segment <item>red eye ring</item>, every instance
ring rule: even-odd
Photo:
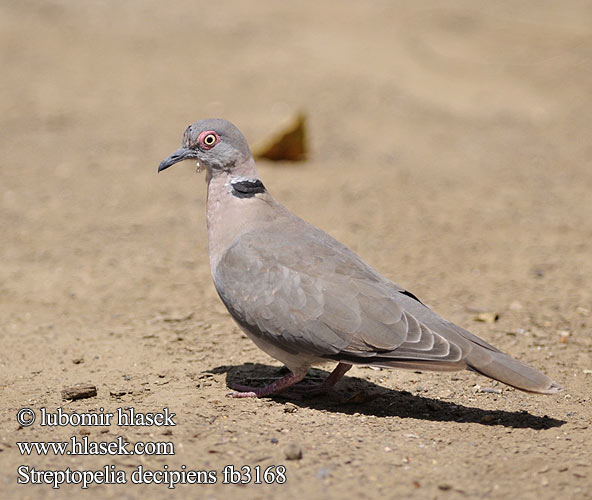
[[[215,146],[220,140],[220,136],[214,131],[204,131],[199,135],[198,140],[199,145],[203,150],[208,150]]]

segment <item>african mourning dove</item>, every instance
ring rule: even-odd
[[[261,182],[247,141],[234,125],[223,119],[207,119],[186,128],[181,147],[159,165],[158,172],[184,160],[197,160],[198,168],[205,167],[207,187],[207,222],[211,273],[217,292],[235,321],[258,347],[287,366],[291,373],[264,387],[232,386],[235,397],[261,397],[280,392],[302,380],[310,366],[335,361],[339,363],[319,389],[330,389],[354,364],[420,370],[452,371],[468,369],[527,392],[550,394],[561,391],[561,386],[543,374],[503,353],[466,330],[444,319],[427,307],[414,295],[381,275],[347,247],[326,233],[302,220],[274,200]]]

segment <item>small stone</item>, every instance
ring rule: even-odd
[[[482,387],[479,392],[483,393],[487,393],[500,394],[503,392],[501,391],[503,390],[489,387]]]
[[[61,392],[62,399],[67,400],[75,400],[89,398],[97,396],[97,389],[95,385],[89,384],[77,384],[77,385],[63,389]]]
[[[294,413],[298,411],[298,407],[292,403],[286,403],[284,406],[284,412],[287,413]]]
[[[477,314],[474,318],[475,322],[476,321],[488,323],[492,323],[496,322],[499,318],[499,314],[494,312],[484,312]]]
[[[452,489],[452,487],[450,484],[444,483],[438,485],[438,489],[442,490],[443,491],[447,491]]]
[[[294,443],[289,443],[284,450],[284,453],[287,460],[300,460],[302,457],[302,452],[301,447]]]
[[[378,394],[373,394],[362,391],[358,391],[342,403],[343,405],[364,404],[370,402],[378,397]],[[360,413],[354,413],[353,416],[360,416]]]
[[[78,358],[76,358],[72,359],[72,363],[77,365],[80,364],[84,363],[84,358],[80,357]]]
[[[110,391],[110,396],[118,398],[123,396],[131,391],[124,389],[120,389],[118,390],[114,390]]]
[[[165,322],[173,323],[186,321],[190,320],[193,316],[195,312],[184,313],[180,313],[176,312],[178,313],[173,313],[167,317],[163,317],[162,320]]]
[[[495,419],[495,417],[494,416],[490,414],[486,414],[481,418],[480,422],[485,424],[492,423]]]

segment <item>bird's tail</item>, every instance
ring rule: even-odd
[[[467,368],[520,390],[527,392],[543,394],[554,394],[563,391],[561,386],[550,378],[537,370],[499,351],[490,351],[486,349],[474,348],[464,361],[467,363]]]

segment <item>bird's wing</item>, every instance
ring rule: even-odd
[[[243,234],[225,253],[218,264],[214,278],[218,293],[237,322],[254,334],[292,354],[307,354],[355,363],[396,365],[416,362],[417,366],[439,362],[458,369],[463,356],[462,349],[455,343],[420,321],[402,306],[409,300],[428,311],[414,296],[384,278],[349,249],[325,233],[305,223],[284,223],[281,229],[273,226]]]

